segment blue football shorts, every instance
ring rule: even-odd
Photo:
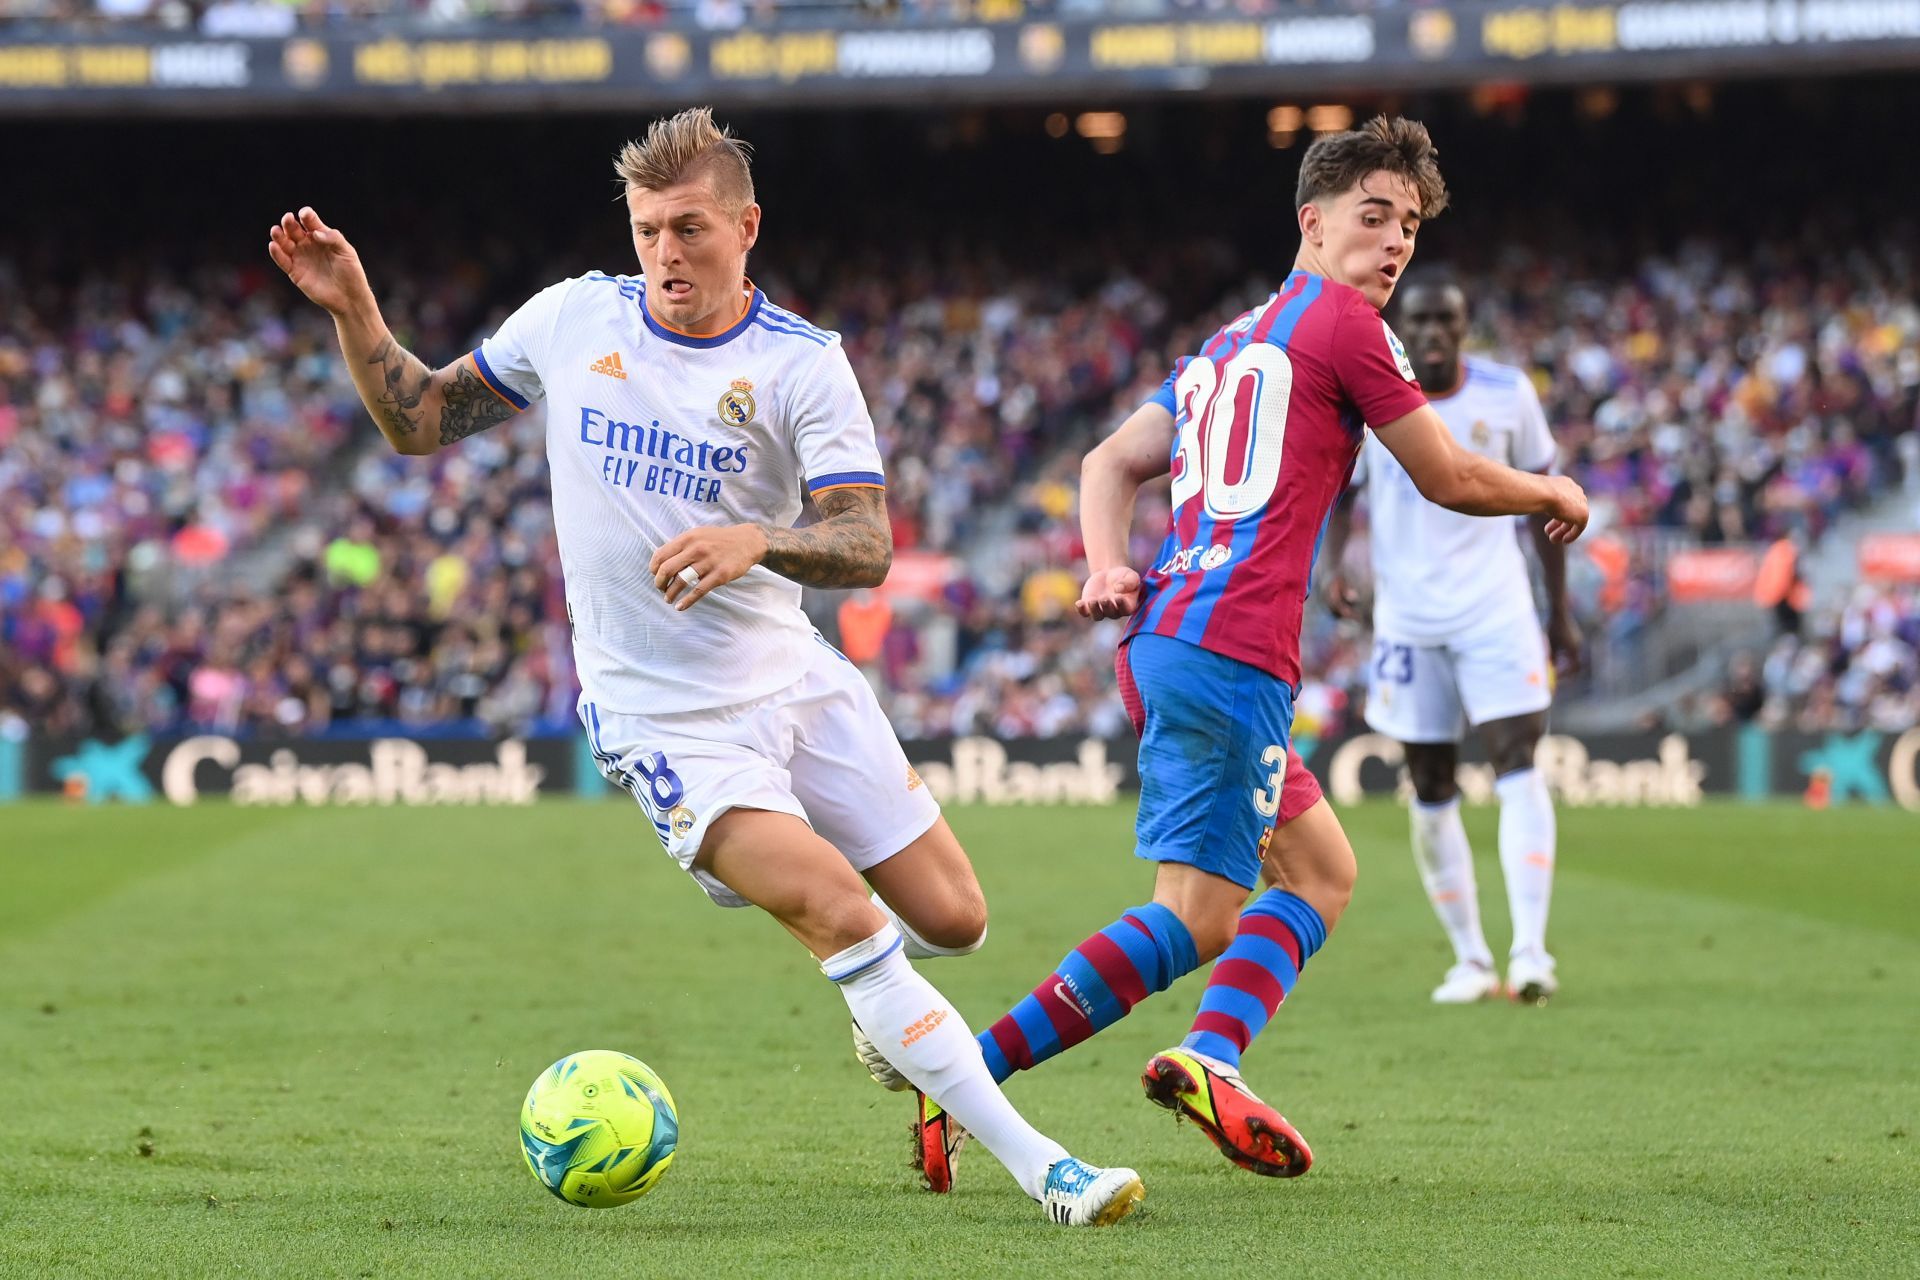
[[[1293,692],[1282,680],[1252,665],[1168,636],[1142,633],[1122,646],[1115,661],[1121,692],[1138,733],[1141,788],[1136,827],[1138,857],[1154,861],[1186,863],[1250,889],[1258,884],[1264,843],[1280,812],[1293,716]]]

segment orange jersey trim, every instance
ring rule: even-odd
[[[721,335],[740,323],[750,308],[757,288],[748,278],[738,313],[717,329],[707,332],[696,332],[680,328],[666,321],[653,311],[650,302],[646,304],[651,318],[659,327],[683,337],[698,339],[707,339]]]
[[[864,488],[875,489],[884,491],[887,485],[862,482],[850,482],[825,486],[810,491],[810,496],[816,497],[821,494],[837,490],[857,488]]]
[[[495,383],[476,357],[475,353],[470,352],[465,358],[472,366],[476,374],[487,388],[499,399],[517,412],[521,409],[520,405],[515,404],[502,388]]]

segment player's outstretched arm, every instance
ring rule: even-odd
[[[1520,515],[1545,517],[1545,535],[1558,544],[1574,541],[1584,529],[1588,518],[1586,496],[1580,486],[1569,478],[1518,471],[1461,448],[1431,405],[1424,405],[1410,413],[1375,429],[1377,436],[1400,463],[1423,496],[1437,504],[1465,514],[1481,516]]]
[[[1115,433],[1101,442],[1083,459],[1080,509],[1083,538],[1090,574],[1076,607],[1084,618],[1115,618],[1129,615],[1137,608],[1142,583],[1138,573],[1127,563],[1129,538],[1138,490],[1142,484],[1169,471],[1176,419],[1161,404],[1150,402],[1134,412]]]
[[[390,444],[402,454],[424,455],[505,420],[519,411],[494,394],[465,359],[435,371],[398,344],[384,322],[356,251],[337,229],[327,226],[310,206],[286,215],[270,230],[269,255],[298,289],[332,316],[350,373],[361,398]]]

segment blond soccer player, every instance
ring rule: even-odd
[[[1102,1226],[1124,1217],[1144,1194],[1134,1170],[1087,1166],[1021,1118],[995,1084],[959,1011],[909,964],[909,956],[968,952],[985,936],[985,905],[968,859],[906,759],[865,680],[805,619],[800,588],[877,586],[892,558],[882,468],[869,415],[839,337],[770,302],[744,272],[762,225],[745,146],[698,108],[656,122],[616,159],[641,275],[586,274],[549,286],[523,306],[474,351],[435,371],[400,346],[387,328],[353,247],[309,207],[271,228],[269,254],[303,293],[334,316],[343,353],[365,404],[396,451],[425,455],[500,423],[543,399],[556,524],[581,683],[580,716],[602,770],[632,793],[667,850],[718,905],[761,907],[811,952],[864,1031],[903,1075],[975,1135],[1055,1223]],[[804,492],[812,497],[821,519],[796,529]]]

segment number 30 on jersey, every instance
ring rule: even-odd
[[[1176,511],[1197,495],[1202,496],[1207,516],[1216,520],[1238,519],[1263,510],[1270,501],[1278,483],[1293,380],[1293,367],[1284,349],[1265,342],[1251,342],[1221,366],[1206,356],[1195,357],[1185,368],[1175,386],[1178,433],[1171,498]]]

